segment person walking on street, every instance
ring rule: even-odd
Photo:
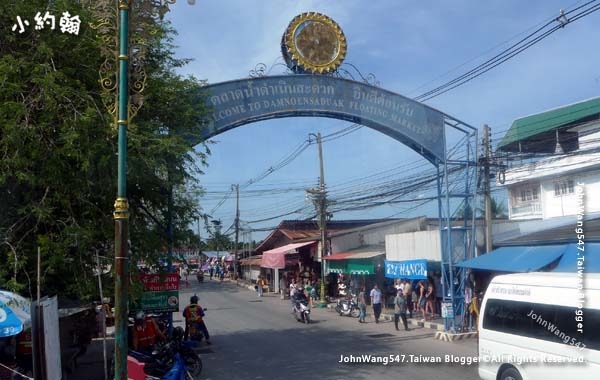
[[[428,320],[427,315],[428,311],[430,314],[429,320],[432,320],[434,316],[435,310],[434,311],[435,305],[434,307],[435,299],[435,291],[434,286],[432,282],[429,282],[427,287],[426,294],[425,319],[426,320]]]
[[[371,302],[373,306],[374,315],[375,319],[375,323],[377,324],[379,323],[379,319],[381,312],[381,299],[382,294],[380,290],[379,291],[378,286],[376,283],[370,293]]]
[[[410,281],[411,280],[406,280],[403,293],[407,304],[407,308],[409,313],[410,318],[414,317],[413,316],[413,312],[412,291],[412,287]]]
[[[422,314],[423,318],[424,322],[426,318],[425,309],[426,311],[426,299],[427,301],[426,293],[426,289],[424,281],[420,280],[422,281],[419,281],[417,289],[418,293],[418,304],[419,310]]]
[[[261,275],[259,276],[256,283],[258,295],[258,297],[262,297],[263,295],[263,288],[265,284],[265,282]]]
[[[214,268],[211,264],[209,271],[210,280],[212,280],[214,272]]]
[[[406,316],[406,300],[404,296],[403,291],[399,289],[396,296],[394,300],[394,320],[395,328],[397,331],[399,330],[398,325],[399,318],[401,318],[405,329],[408,332],[408,328]]]
[[[183,312],[183,316],[185,319],[185,328],[184,339],[187,340],[191,335],[192,339],[197,335],[196,331],[199,330],[203,333],[206,339],[206,343],[209,345],[211,344],[210,337],[209,333],[205,324],[203,320],[204,313],[204,309],[198,304],[198,297],[195,295],[190,298],[190,305],[186,306]]]
[[[279,281],[279,289],[280,295],[282,300],[285,299],[285,294],[287,291],[286,277],[284,276],[282,276]]]
[[[366,287],[362,286],[358,295],[358,305],[360,310],[359,323],[365,323],[366,311],[365,289],[365,288]]]

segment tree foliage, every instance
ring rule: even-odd
[[[87,24],[93,16],[82,3],[72,0],[52,1],[0,1],[0,30],[4,39],[0,45],[0,265],[0,287],[18,291],[28,296],[35,292],[36,252],[40,247],[42,260],[41,268],[43,293],[82,299],[97,297],[96,254],[100,256],[104,267],[109,268],[114,258],[114,237],[113,204],[116,197],[117,141],[113,119],[103,107],[98,71],[103,58],[100,53],[101,41]],[[179,230],[185,230],[199,212],[197,198],[201,190],[196,179],[210,152],[205,145],[194,148],[184,137],[191,135],[205,115],[204,105],[198,94],[203,83],[195,78],[178,76],[174,70],[188,61],[175,59],[171,39],[174,32],[167,24],[158,24],[158,30],[148,42],[150,51],[145,66],[148,78],[144,92],[144,106],[131,124],[128,134],[127,185],[130,204],[130,232],[132,263],[140,259],[157,260],[168,243],[166,227],[169,217],[173,221],[175,245]],[[56,15],[66,11],[80,16],[82,23],[79,35],[62,34],[57,30],[34,30],[33,15],[47,10]],[[17,15],[30,20],[26,33],[16,33],[9,29],[16,22]],[[110,272],[103,281],[109,287],[113,286]]]

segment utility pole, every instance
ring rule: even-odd
[[[239,207],[239,184],[233,185],[236,191],[236,206],[235,229],[235,242],[233,262],[234,268],[234,278],[237,278],[237,259],[238,251],[239,229],[239,214],[240,216]]]
[[[323,159],[321,135],[319,133],[309,135],[315,136],[317,141],[318,149],[320,170],[319,185],[319,189],[310,189],[306,191],[314,197],[313,202],[314,201],[319,213],[319,223],[321,239],[321,298],[317,305],[320,307],[326,307],[327,303],[325,299],[325,263],[324,258],[326,255],[326,214],[327,216],[326,209],[327,205],[325,185]]]
[[[198,239],[198,253],[197,258],[199,266],[200,265],[200,261],[201,243],[201,232],[200,221],[201,217],[199,215],[197,221]]]
[[[492,240],[491,236],[492,222],[491,191],[490,186],[490,163],[491,159],[490,150],[490,129],[487,124],[484,124],[483,129],[483,140],[484,158],[483,162],[484,166],[484,180],[485,214],[485,230],[486,252],[490,252],[492,249]]]

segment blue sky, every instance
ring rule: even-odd
[[[274,75],[284,71],[272,63],[281,63],[280,39],[289,22],[299,13],[313,11],[327,14],[341,26],[348,41],[348,51],[345,62],[353,64],[364,74],[374,73],[382,88],[410,97],[414,97],[460,74],[496,54],[544,22],[559,15],[559,10],[583,5],[586,1],[564,0],[525,1],[509,0],[482,1],[472,0],[438,1],[366,0],[199,0],[193,7],[179,0],[167,15],[179,33],[175,40],[178,56],[195,59],[180,73],[194,75],[211,83],[243,78],[259,63],[265,63]],[[600,11],[570,24],[521,54],[467,84],[431,100],[426,103],[479,129],[485,123],[492,127],[493,141],[497,143],[515,118],[596,96],[600,93],[600,49],[596,48],[600,37]],[[329,134],[349,126],[347,122],[315,118],[287,118],[246,125],[216,136],[206,173],[201,179],[208,193],[200,205],[210,213],[234,183],[244,183],[260,174],[286,156],[312,133]],[[340,191],[368,191],[375,183],[387,180],[399,180],[432,168],[425,160],[408,148],[380,133],[364,127],[352,133],[324,144],[325,178],[333,196]],[[314,209],[306,200],[304,189],[316,185],[318,178],[317,148],[313,144],[289,165],[241,191],[241,219],[246,222],[276,216],[302,207],[305,211],[284,219],[303,219]],[[408,211],[413,204],[402,206],[383,206],[369,210],[335,213],[334,219],[351,219],[432,215],[435,209],[431,204]],[[235,214],[235,198],[230,196],[211,216],[222,220],[225,231],[232,224]],[[257,229],[278,225],[281,218],[246,226]],[[260,194],[256,191],[283,187],[284,192]],[[368,179],[361,178],[389,169],[387,173]],[[254,232],[253,239],[262,239],[267,232]]]

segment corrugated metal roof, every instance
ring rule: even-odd
[[[290,242],[298,240],[304,241],[317,239],[320,233],[318,223],[313,220],[285,220],[279,223],[277,228],[270,233],[255,249],[258,253],[272,248],[279,243],[281,235],[290,240]],[[346,229],[354,228],[371,224],[379,223],[390,219],[365,219],[363,220],[334,220],[327,222],[327,228],[329,232],[337,232]],[[293,238],[291,236],[298,236]]]
[[[498,146],[498,150],[510,150],[514,143],[525,140],[528,138],[571,124],[582,119],[587,118],[600,113],[600,97],[599,97],[550,110],[540,113],[520,118],[515,120],[503,138]]]
[[[344,252],[337,252],[332,255],[325,257],[325,260],[339,260],[343,259],[348,260],[362,259],[366,259],[376,257],[381,255],[385,255],[385,246],[371,245],[373,246],[366,246],[358,248],[348,250]]]
[[[568,243],[578,243],[577,235],[574,231],[576,227],[575,216],[571,216],[568,224],[562,226],[549,228],[543,230],[517,236],[501,241],[494,241],[494,246],[500,247],[507,246],[530,245],[542,245]],[[587,219],[583,221],[583,228],[586,242],[600,242],[600,217],[593,219]]]

